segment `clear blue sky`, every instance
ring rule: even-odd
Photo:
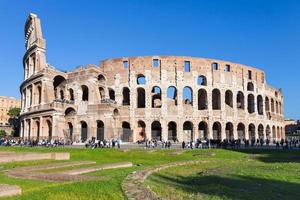
[[[22,57],[25,51],[24,42],[24,25],[26,18],[30,12],[36,13],[41,19],[44,36],[47,42],[47,62],[59,69],[69,70],[79,65],[91,63],[98,64],[100,60],[116,57],[146,55],[183,55],[221,59],[258,67],[265,71],[269,85],[283,89],[285,100],[285,116],[291,118],[300,118],[300,59],[300,1],[276,0],[214,0],[201,1],[181,0],[130,0],[84,1],[76,0],[72,1],[54,0],[50,1],[0,0],[0,7],[0,95],[20,97],[19,88],[23,75]]]

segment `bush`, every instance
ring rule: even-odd
[[[6,131],[2,130],[0,130],[0,138],[5,137],[7,135]]]

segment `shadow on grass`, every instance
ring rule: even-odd
[[[251,158],[264,162],[268,163],[272,163],[276,162],[281,163],[287,163],[289,162],[300,163],[300,150],[296,150],[276,149],[230,149],[230,151],[245,153],[249,154]]]
[[[171,177],[160,174],[155,174],[150,177],[150,180],[163,186],[171,186],[177,190],[179,189],[183,191],[190,196],[191,192],[195,197],[197,199],[208,195],[208,198],[235,199],[298,199],[300,195],[300,184],[281,181],[275,180],[271,180],[246,176],[240,176],[226,177],[211,175],[206,176],[200,175],[186,177],[180,176],[176,176],[176,178]],[[178,196],[173,198],[179,198]]]

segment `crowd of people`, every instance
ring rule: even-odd
[[[293,139],[285,140],[283,139],[275,141],[271,141],[268,139],[256,139],[248,140],[244,139],[232,140],[214,140],[210,139],[202,140],[198,139],[195,141],[184,141],[180,143],[177,141],[172,140],[164,141],[160,141],[155,139],[153,140],[138,141],[139,146],[143,146],[148,149],[149,148],[158,148],[169,149],[173,146],[181,146],[182,149],[190,149],[213,148],[251,148],[266,147],[291,149],[300,148],[300,139]],[[48,139],[28,139],[16,138],[4,137],[0,139],[0,146],[28,146],[33,147],[38,146],[51,147],[55,147],[68,145],[68,146],[76,144],[83,144],[87,148],[116,148],[121,148],[122,143],[122,139],[98,140],[94,137],[88,140],[84,141],[78,141],[74,142],[69,139],[56,138]]]

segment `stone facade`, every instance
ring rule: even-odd
[[[24,69],[24,81],[19,88],[22,95],[21,136],[27,138],[48,137],[71,138],[76,141],[83,141],[92,137],[103,139],[120,138],[124,141],[135,141],[149,139],[186,141],[199,138],[222,139],[236,139],[267,138],[276,140],[284,138],[284,114],[283,109],[284,99],[281,91],[266,84],[265,73],[257,68],[220,60],[175,56],[155,56],[108,59],[101,62],[99,66],[89,65],[67,72],[58,71],[47,63],[45,54],[46,50],[45,41],[43,37],[39,18],[32,13],[28,18],[25,25],[26,47],[26,52],[23,59]]]
[[[8,126],[9,124],[9,118],[10,118],[7,113],[12,108],[20,108],[21,106],[21,100],[17,99],[13,97],[0,96],[0,126]]]

